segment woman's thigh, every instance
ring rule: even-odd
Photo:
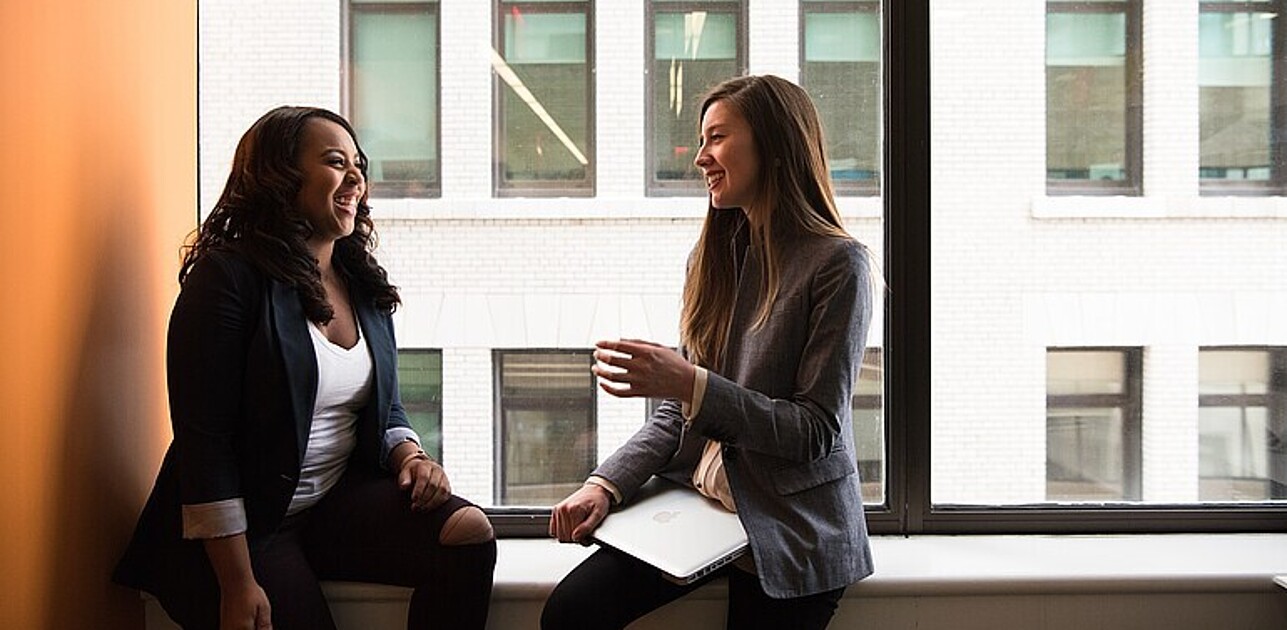
[[[348,473],[311,512],[308,525],[303,532],[304,548],[315,571],[320,578],[415,586],[429,578],[442,547],[438,539],[443,525],[453,512],[472,504],[453,494],[445,503],[428,512],[411,511],[409,495],[390,477]]]
[[[612,629],[623,628],[634,620],[690,592],[714,578],[717,573],[691,585],[679,585],[664,578],[658,570],[625,554],[610,549],[600,549],[575,568],[557,585],[547,601],[542,616],[541,625],[544,630],[566,629]]]
[[[838,589],[799,598],[773,599],[762,590],[758,576],[734,568],[730,573],[727,630],[775,630],[779,628],[790,628],[800,630],[824,630],[834,614],[845,589]]]

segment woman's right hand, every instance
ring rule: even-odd
[[[575,542],[586,544],[590,535],[607,515],[610,503],[609,491],[601,486],[587,483],[571,495],[554,506],[549,524],[549,534],[562,542]]]
[[[251,582],[242,586],[229,589],[221,589],[220,610],[220,630],[271,630],[271,608],[265,592],[257,583]]]

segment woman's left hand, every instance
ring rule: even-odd
[[[410,489],[411,509],[415,511],[427,511],[435,508],[447,500],[451,493],[451,485],[444,470],[438,463],[428,459],[412,458],[405,462],[398,474],[398,486],[403,489]]]
[[[594,355],[596,362],[591,371],[603,381],[599,385],[604,391],[614,396],[625,397],[675,398],[690,404],[693,392],[695,367],[672,349],[655,343],[639,340],[598,341]]]

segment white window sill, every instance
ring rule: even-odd
[[[1175,198],[1123,196],[1054,196],[1033,199],[1031,213],[1035,219],[1135,219],[1212,218],[1287,218],[1287,197],[1179,197]]]
[[[377,223],[387,220],[619,220],[642,219],[703,219],[707,210],[706,199],[700,196],[662,197],[615,197],[603,196],[580,198],[564,197],[542,198],[446,198],[423,199],[401,198],[374,198],[369,201],[373,218]],[[848,219],[880,219],[882,211],[879,197],[837,197],[836,202],[841,215]]]
[[[1069,536],[964,536],[872,537],[876,573],[850,588],[845,598],[975,595],[1268,592],[1287,585],[1287,534],[1179,534],[1167,535]],[[543,601],[557,582],[596,548],[567,545],[544,539],[507,539],[499,542],[493,599]],[[335,601],[408,599],[411,589],[355,583],[329,583],[326,593]],[[725,583],[718,581],[690,595],[699,599],[723,599],[726,595]]]

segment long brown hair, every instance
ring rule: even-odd
[[[721,100],[736,111],[748,122],[760,164],[756,207],[744,209],[751,231],[749,245],[764,263],[765,273],[759,278],[761,299],[753,326],[763,326],[776,300],[783,257],[782,238],[799,233],[849,238],[836,207],[830,179],[823,132],[815,109],[806,92],[795,84],[772,75],[737,77],[717,85],[703,97],[699,124],[712,104]],[[700,236],[691,257],[684,288],[680,338],[692,362],[714,368],[721,359],[728,340],[736,281],[733,260],[729,253],[736,230],[743,220],[740,212],[709,207]]]
[[[355,132],[346,119],[322,108],[284,106],[268,111],[247,130],[238,143],[228,180],[216,205],[185,248],[178,280],[182,283],[193,266],[203,255],[218,249],[234,249],[246,255],[264,274],[295,287],[309,321],[328,323],[335,315],[326,300],[318,264],[305,243],[313,230],[293,207],[304,178],[297,167],[299,147],[306,122],[315,117],[335,122],[345,129],[354,140],[364,181],[367,176],[367,158],[358,145]],[[364,298],[372,300],[381,310],[391,311],[401,302],[396,288],[388,283],[387,274],[372,255],[376,239],[367,196],[369,188],[358,202],[354,232],[336,242],[332,261],[336,268]]]

